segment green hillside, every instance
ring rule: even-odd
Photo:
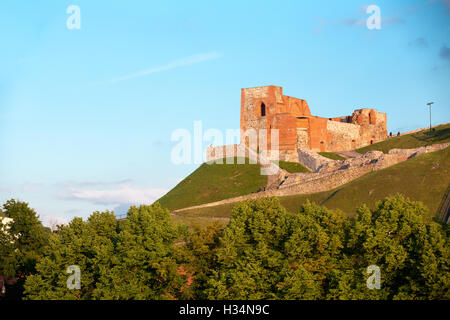
[[[349,215],[353,215],[356,209],[362,202],[372,207],[375,202],[393,194],[400,193],[414,200],[421,201],[430,209],[430,217],[434,216],[447,189],[450,181],[450,147],[436,152],[425,154],[379,171],[374,171],[336,189],[325,192],[307,195],[300,195],[280,197],[281,204],[292,212],[296,212],[302,203],[308,199],[332,209],[341,209]],[[192,217],[230,217],[231,209],[236,203],[185,211],[177,214]]]
[[[320,155],[327,158],[334,160],[345,160],[345,158],[335,153],[331,152],[319,152]]]
[[[434,131],[424,130],[416,133],[400,136],[396,136],[387,140],[370,145],[356,150],[358,152],[362,154],[369,151],[376,150],[382,151],[385,153],[394,148],[407,149],[420,147],[434,144],[438,143],[449,142],[450,140],[450,124],[446,124],[434,128]]]
[[[237,158],[234,158],[233,164],[215,164],[203,164],[164,196],[158,200],[162,206],[172,210],[225,199],[256,192],[267,185],[267,176],[260,174],[260,166],[257,164],[249,164],[248,158],[246,158],[245,164],[237,164]]]
[[[285,170],[290,173],[305,172],[310,172],[309,170],[299,163],[295,162],[291,162],[283,161],[279,160],[278,165],[280,168]]]

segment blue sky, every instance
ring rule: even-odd
[[[173,165],[170,160],[172,132],[178,128],[193,129],[193,121],[201,120],[204,128],[239,128],[240,88],[267,85],[283,86],[285,94],[307,100],[313,114],[326,117],[349,115],[355,108],[372,107],[388,114],[388,131],[406,131],[428,126],[427,101],[433,101],[433,123],[450,122],[450,0],[394,1],[148,1],[48,1],[1,0],[0,9],[0,203],[13,197],[30,203],[46,222],[70,220],[74,216],[88,217],[94,210],[116,209],[120,213],[132,204],[153,202],[199,165]],[[381,30],[369,30],[366,26],[366,6],[372,4],[380,6],[382,22]],[[78,5],[81,11],[81,28],[69,30],[66,26],[68,5]]]

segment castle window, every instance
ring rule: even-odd
[[[266,107],[264,103],[261,103],[261,115],[263,118],[266,114]]]

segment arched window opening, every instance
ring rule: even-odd
[[[266,107],[264,103],[261,103],[261,115],[263,118],[266,114]]]

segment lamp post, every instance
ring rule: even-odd
[[[431,105],[435,103],[434,102],[430,102],[426,104],[429,106],[430,118],[430,132],[431,130]]]

